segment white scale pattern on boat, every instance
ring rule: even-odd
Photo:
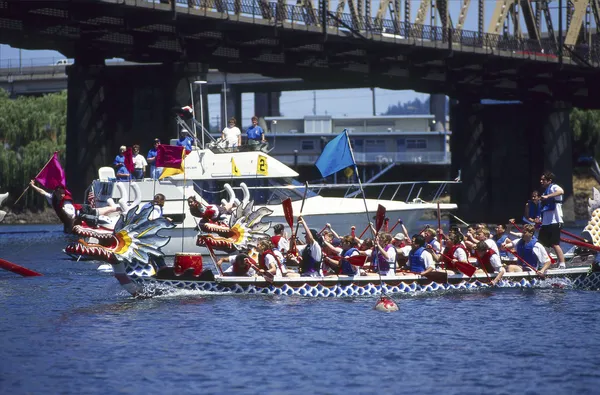
[[[150,278],[141,278],[133,279],[145,291],[140,294],[148,296],[175,290],[183,290],[200,291],[223,294],[256,294],[310,297],[345,297],[376,296],[381,295],[381,285],[368,283],[363,285],[354,284],[346,285],[334,284],[327,286],[321,284],[313,285],[306,284],[296,287],[285,284],[281,286],[266,286],[233,284],[225,286],[216,282],[208,282],[165,280],[157,280]],[[600,289],[600,272],[595,272],[585,276],[579,276],[575,280],[571,280],[566,277],[557,277],[544,280],[536,279],[522,279],[518,281],[511,281],[503,280],[496,286],[502,288],[529,288],[540,286],[557,284],[562,287],[566,285],[570,288],[589,289]],[[426,285],[420,285],[415,282],[409,284],[403,283],[393,286],[384,284],[384,294],[391,294],[439,292],[441,291],[470,290],[489,288],[489,284],[478,281],[464,281],[457,284],[442,284],[433,282]]]

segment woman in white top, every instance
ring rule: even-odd
[[[228,126],[223,129],[221,138],[226,141],[226,146],[231,148],[241,146],[241,133],[240,129],[236,125],[236,119],[233,117],[229,119]]]

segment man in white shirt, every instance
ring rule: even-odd
[[[543,246],[554,249],[559,262],[559,268],[565,268],[565,261],[564,254],[560,245],[560,236],[563,219],[562,205],[564,190],[553,182],[555,175],[551,172],[547,171],[542,174],[540,180],[540,184],[545,190],[541,197],[542,224],[539,233],[539,241]]]
[[[229,119],[228,126],[223,129],[221,138],[226,141],[226,147],[232,148],[237,147],[241,145],[241,133],[240,129],[236,125],[236,119],[233,117]]]
[[[134,175],[133,173],[135,179],[140,180],[144,178],[146,168],[148,164],[144,156],[139,154],[140,146],[136,144],[137,145],[133,145],[133,155],[134,171]]]

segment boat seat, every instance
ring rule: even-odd
[[[116,177],[114,169],[112,167],[104,166],[106,167],[102,167],[98,170],[99,180],[102,181],[107,181],[114,180]]]

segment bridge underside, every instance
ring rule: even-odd
[[[126,1],[123,5],[104,1],[34,1],[12,2],[0,0],[0,26],[3,42],[22,48],[54,48],[83,65],[102,63],[105,58],[117,57],[140,63],[197,62],[232,73],[252,72],[275,77],[294,77],[325,84],[335,81],[347,87],[370,86],[391,89],[412,89],[423,92],[442,93],[455,98],[513,100],[540,102],[565,101],[582,108],[600,108],[600,95],[593,88],[598,70],[569,60],[560,65],[557,57],[530,51],[530,40],[508,40],[500,36],[469,34],[461,30],[398,22],[392,22],[395,35],[383,35],[383,29],[357,30],[331,13],[326,14],[327,29],[318,23],[323,14],[317,14],[314,25],[307,24],[305,11],[301,23],[285,17],[266,18],[277,3],[266,3],[267,11],[252,3],[251,13],[232,14],[227,12],[239,3],[234,1],[208,2],[206,8],[191,9],[141,1]],[[218,12],[218,4],[222,4],[223,12]]]

